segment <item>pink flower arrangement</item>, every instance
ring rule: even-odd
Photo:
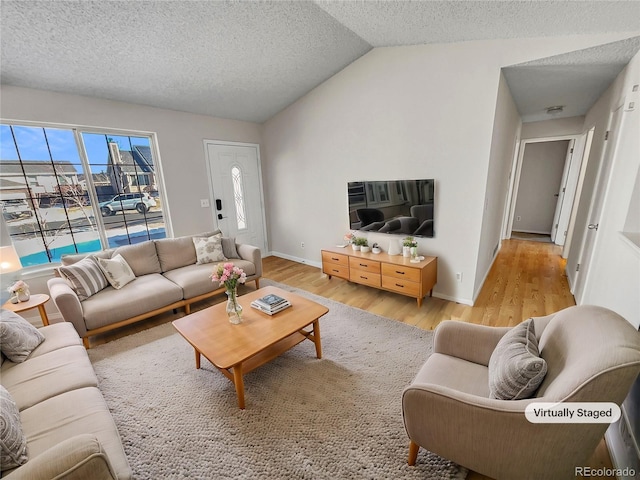
[[[11,293],[16,294],[20,294],[24,293],[28,291],[29,287],[27,283],[21,280],[19,280],[10,287],[7,290]]]
[[[243,270],[232,263],[228,262],[223,264],[218,264],[210,278],[211,278],[213,282],[219,282],[220,286],[224,285],[227,290],[234,290],[238,283],[244,284],[246,280],[246,274]]]
[[[350,233],[345,234],[344,239],[345,240],[350,244],[353,243],[353,242],[355,238],[355,234],[352,232],[348,232]]]

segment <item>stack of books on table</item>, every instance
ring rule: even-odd
[[[255,300],[251,302],[251,306],[269,315],[272,315],[285,309],[291,306],[291,303],[286,299],[274,294],[270,294]]]

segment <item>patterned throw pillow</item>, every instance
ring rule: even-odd
[[[500,339],[490,358],[488,369],[489,379],[490,397],[505,400],[516,400],[528,398],[536,391],[546,375],[547,367],[546,361],[539,356],[538,343],[535,333],[533,318],[514,327]]]
[[[201,237],[194,237],[193,240],[196,251],[197,264],[203,264],[224,261],[228,259],[223,255],[222,242],[222,234],[217,234],[207,238]]]
[[[15,403],[6,389],[0,385],[0,463],[3,471],[25,464],[28,460],[27,453],[27,442],[22,429],[21,421],[19,411]]]
[[[119,254],[110,259],[103,259],[97,258],[96,260],[111,286],[116,289],[120,289],[124,286],[132,281],[136,278],[132,270],[122,255]]]
[[[41,332],[26,320],[17,314],[8,310],[2,309],[0,313],[0,346],[2,353],[14,363],[20,363],[24,362],[34,349],[43,342],[45,338]]]
[[[79,300],[83,301],[108,286],[108,282],[97,263],[96,257],[89,256],[71,265],[66,266],[62,266],[58,269],[62,277],[66,279],[78,296]]]

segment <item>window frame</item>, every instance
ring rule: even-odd
[[[157,133],[150,131],[99,127],[74,124],[42,122],[5,118],[0,117],[0,125],[14,127],[28,127],[46,129],[55,129],[72,131],[74,140],[87,185],[87,194],[90,198],[97,230],[101,245],[101,250],[110,249],[105,224],[98,205],[100,203],[91,172],[91,165],[87,156],[86,149],[82,134],[94,134],[110,136],[144,137],[149,138],[149,146],[154,163],[154,173],[158,187],[159,198],[162,203],[162,211],[166,238],[173,238],[173,228],[169,212],[161,158],[159,151]],[[23,273],[31,273],[60,265],[60,261],[51,261],[41,264],[22,267]],[[26,182],[25,187],[31,190],[30,178],[25,175]],[[37,229],[41,231],[40,219],[38,219]],[[33,213],[37,217],[36,209],[34,208]],[[73,237],[73,229],[69,232]],[[22,164],[22,159],[17,160]],[[13,240],[9,234],[12,244]],[[73,244],[76,245],[75,238]]]

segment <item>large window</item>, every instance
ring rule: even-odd
[[[167,236],[160,193],[161,187],[151,137],[134,134],[114,135],[77,129],[0,124],[0,205],[6,226],[23,266],[32,266],[59,261],[61,254],[90,252]]]

